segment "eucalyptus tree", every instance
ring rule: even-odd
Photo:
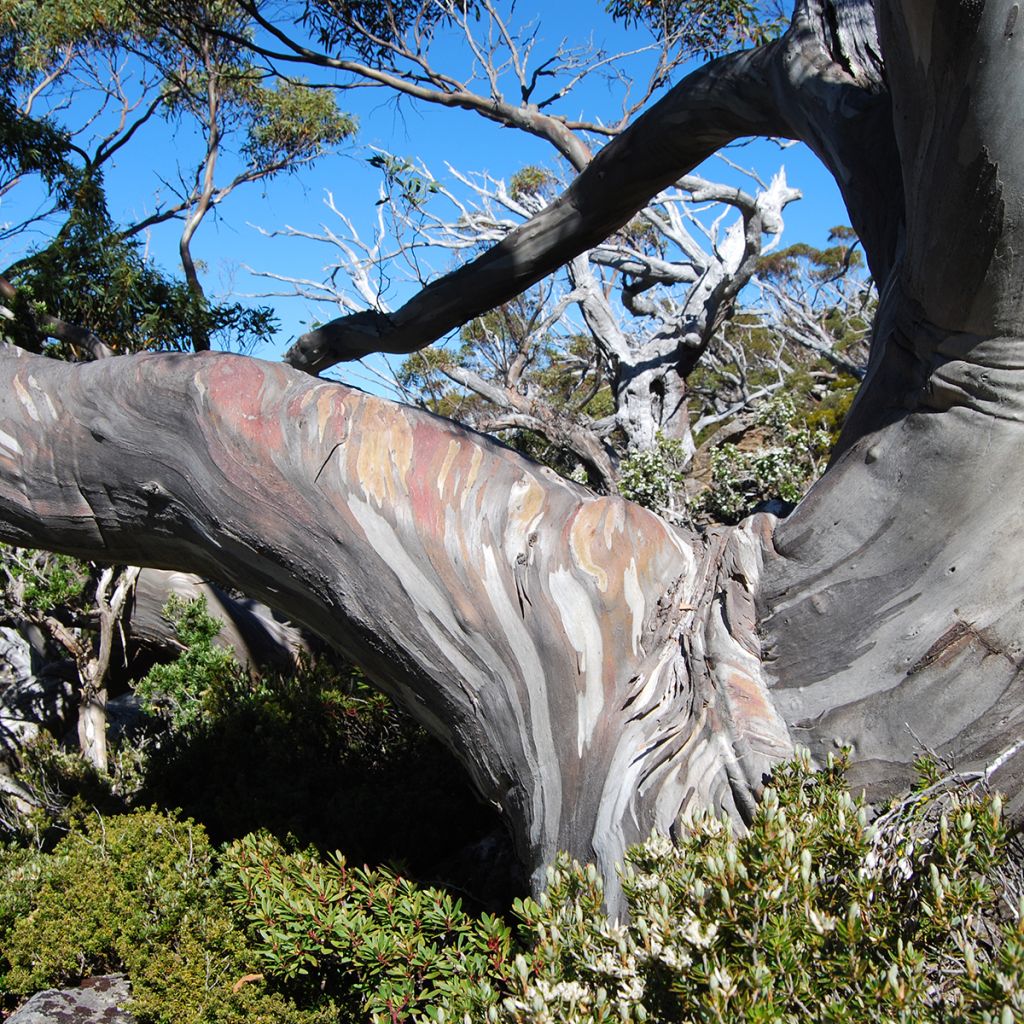
[[[47,345],[58,354],[96,356],[143,347],[205,349],[213,334],[264,337],[272,331],[269,311],[249,310],[236,303],[210,301],[202,284],[193,251],[195,234],[204,220],[239,188],[296,170],[322,157],[355,130],[355,122],[338,109],[333,95],[293,79],[269,75],[223,32],[251,30],[243,12],[227,0],[188,5],[188,18],[168,0],[132,4],[120,0],[1,0],[0,45],[7,58],[0,78],[1,194],[31,190],[40,177],[48,196],[26,221],[5,224],[0,240],[20,252],[5,259],[0,277],[0,311],[8,337],[36,349]],[[162,169],[163,193],[143,202],[151,209],[134,220],[112,216],[103,178],[125,151],[138,150],[161,120],[182,135],[194,128],[202,142],[197,155],[187,143],[179,147],[179,166]],[[179,246],[183,282],[159,270],[146,255],[143,240],[154,226],[177,221],[182,224]],[[225,174],[224,157],[234,149],[234,166]]]
[[[73,367],[9,348],[0,359],[0,536],[82,555],[211,572],[281,607],[342,649],[458,753],[483,795],[502,809],[537,883],[558,848],[598,861],[615,904],[613,870],[626,845],[656,828],[673,834],[696,804],[747,818],[772,764],[804,743],[818,759],[841,745],[852,748],[854,781],[878,793],[909,778],[915,751],[925,745],[987,774],[1021,810],[1020,666],[1024,602],[1019,508],[1022,326],[1020,197],[1024,175],[1016,118],[1024,93],[1017,5],[921,0],[801,0],[779,39],[715,59],[690,74],[594,156],[564,194],[482,256],[391,312],[346,317],[302,337],[283,366],[222,354],[143,354]],[[786,520],[760,514],[733,527],[691,534],[622,499],[594,494],[451,422],[304,374],[371,351],[410,352],[509,298],[622,227],[645,203],[732,139],[763,134],[803,139],[835,175],[880,293],[866,377],[827,472]]]

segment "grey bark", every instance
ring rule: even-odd
[[[172,570],[144,569],[137,578],[128,625],[131,639],[138,643],[163,648],[174,645],[173,629],[164,614],[164,608],[172,595],[187,601],[205,598],[208,614],[220,620],[222,626],[215,642],[230,648],[239,664],[255,670],[267,667],[294,668],[300,658],[309,651],[309,645],[301,632],[264,604],[255,600],[233,596],[215,583],[192,574]]]
[[[915,1],[881,6],[879,22],[895,110],[894,123],[907,195],[904,245],[881,296],[868,375],[829,471],[774,537],[777,551],[760,596],[774,696],[798,738],[820,756],[831,746],[850,742],[856,750],[856,780],[881,793],[907,780],[912,751],[927,746],[970,768],[1016,746],[1023,734],[1021,682],[1024,590],[1020,520],[1022,389],[1021,201],[1024,196],[1024,158],[1013,113],[1024,98],[1021,32],[1015,27],[1016,5],[966,3],[943,7]],[[1011,809],[1021,815],[1024,765],[1019,755],[1004,760],[994,782],[1012,796]]]
[[[688,534],[619,499],[598,497],[453,424],[269,364],[229,356],[138,356],[72,368],[28,355],[0,355],[0,537],[84,554],[214,574],[277,606],[336,644],[458,753],[483,794],[505,812],[536,883],[557,848],[599,861],[615,905],[613,869],[626,844],[654,827],[670,831],[694,803],[749,817],[766,770],[800,738],[819,756],[839,743],[854,745],[857,778],[878,792],[902,778],[922,744],[969,766],[1019,748],[1024,591],[1020,511],[1021,337],[1022,171],[1013,118],[1023,98],[1022,36],[1001,4],[880,3],[880,42],[869,3],[802,3],[785,38],[763,49],[729,57],[694,75],[600,154],[561,200],[479,261],[429,289],[390,319],[345,321],[305,341],[292,360],[313,370],[362,347],[401,352],[496,303],[614,228],[699,157],[739,134],[768,131],[806,139],[837,176],[882,288],[869,373],[833,465],[789,519],[777,525],[770,515],[703,536]],[[1021,756],[1009,756],[995,776],[1021,811]]]
[[[751,598],[768,520],[706,539],[687,535],[620,498],[601,498],[454,424],[271,364],[232,356],[133,356],[73,367],[12,350],[0,359],[0,535],[70,551],[209,573],[277,606],[338,647],[455,751],[483,794],[505,812],[536,885],[558,849],[596,860],[610,880],[626,846],[657,828],[667,832],[696,800],[741,818],[749,813],[767,767],[790,750],[784,728],[761,690]]]

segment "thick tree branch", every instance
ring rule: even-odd
[[[755,134],[786,135],[787,126],[769,95],[768,77],[776,49],[768,48],[729,55],[691,74],[623,133],[602,149],[560,198],[476,260],[428,286],[404,306],[390,315],[367,313],[337,320],[301,337],[285,358],[295,366],[316,373],[339,361],[358,358],[375,351],[402,353],[415,351],[468,320],[512,298],[574,256],[600,242],[626,223],[647,201],[727,143],[741,136]]]
[[[789,750],[786,731],[759,687],[752,620],[720,617],[722,552],[736,542],[745,552],[726,578],[748,594],[759,569],[763,534],[724,535],[710,545],[674,530],[656,516],[617,498],[601,498],[454,424],[275,365],[224,355],[145,355],[72,366],[10,350],[0,358],[0,537],[105,559],[210,572],[276,605],[337,646],[449,745],[468,767],[481,792],[504,810],[537,883],[558,848],[597,859],[610,880],[626,845],[657,827],[666,831],[693,801],[746,815],[767,765]]]
[[[883,280],[892,266],[901,210],[878,200],[900,201],[899,171],[869,0],[808,0],[800,5],[785,37],[759,49],[728,55],[692,73],[600,152],[557,200],[473,262],[431,284],[400,309],[390,314],[366,313],[335,320],[301,337],[285,357],[295,366],[316,373],[341,360],[361,358],[373,351],[403,353],[417,350],[475,316],[506,301],[575,256],[607,238],[657,194],[729,142],[747,135],[780,135],[808,141],[837,178],[875,274]]]

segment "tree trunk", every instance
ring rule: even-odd
[[[172,625],[162,613],[171,595],[186,601],[205,599],[208,613],[222,624],[215,642],[231,651],[239,664],[254,671],[271,666],[293,670],[309,647],[300,631],[273,613],[271,609],[257,601],[232,596],[219,586],[192,574],[167,570],[145,569],[139,574],[134,590],[128,625],[132,641],[160,649],[174,649],[176,639]]]
[[[854,748],[856,778],[878,792],[907,776],[915,751],[927,745],[967,766],[998,760],[996,777],[1020,813],[1022,756],[995,757],[1020,745],[1024,586],[1021,574],[1020,442],[1024,176],[1015,122],[1024,89],[1016,5],[880,3],[880,45],[869,3],[806,0],[783,41],[724,60],[661,103],[598,155],[565,197],[493,252],[410,304],[385,330],[394,351],[537,275],[598,239],[695,157],[744,131],[781,130],[811,142],[839,180],[882,292],[869,373],[832,466],[787,521],[764,516],[702,536],[685,533],[622,499],[595,496],[489,440],[441,419],[255,360],[219,355],[143,355],[72,367],[29,355],[0,354],[0,538],[119,561],[208,572],[273,605],[337,645],[459,755],[482,794],[504,811],[536,887],[558,848],[599,862],[615,910],[614,866],[629,843],[656,827],[669,833],[695,804],[747,818],[767,770],[798,739],[819,755],[847,743]],[[311,340],[296,360],[315,367],[331,356],[331,336],[368,327],[362,320]],[[425,327],[413,321],[436,298]],[[633,154],[640,180],[621,161]]]
[[[0,357],[0,406],[5,422],[0,451],[0,532],[5,538],[151,565],[176,565],[217,576],[278,607],[336,645],[456,752],[485,796],[503,810],[536,884],[559,848],[599,862],[609,879],[626,846],[656,828],[669,832],[687,807],[706,802],[728,814],[748,815],[767,766],[790,751],[784,729],[761,691],[751,598],[768,518],[740,530],[697,538],[618,498],[601,498],[454,424],[274,365],[233,356],[135,356],[72,367],[29,355]]]
[[[961,3],[950,8],[913,0],[883,6],[879,18],[907,196],[905,244],[878,311],[869,373],[830,470],[774,536],[779,558],[770,564],[760,599],[775,702],[792,726],[794,736],[820,757],[830,748],[848,743],[855,749],[855,779],[879,794],[907,781],[913,751],[931,747],[966,768],[989,762],[1024,737],[1021,667],[1024,662],[1024,536],[1018,498],[1024,479],[1020,453],[1024,416],[1024,236],[1024,158],[1016,118],[1024,98],[1023,35],[1015,22],[1017,7]],[[994,783],[1011,795],[1011,811],[1024,811],[1024,756],[1003,760]]]
[[[80,753],[99,773],[106,774],[108,770],[107,719],[106,705],[107,693],[106,688],[87,685],[81,689],[77,722],[77,731]]]

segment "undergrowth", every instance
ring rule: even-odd
[[[924,761],[919,787],[876,817],[847,790],[841,758],[817,772],[804,757],[777,769],[749,830],[742,834],[711,815],[697,815],[681,830],[677,846],[656,835],[630,852],[621,877],[629,920],[612,921],[602,912],[603,890],[595,869],[563,858],[551,869],[547,891],[537,900],[517,900],[506,916],[470,913],[449,891],[416,885],[394,870],[366,868],[257,832],[215,849],[201,826],[173,814],[146,810],[79,824],[48,853],[10,846],[0,857],[0,984],[10,998],[102,970],[127,970],[133,984],[139,1021],[402,1021],[617,1022],[722,1021],[945,1022],[1004,1024],[1024,1013],[1024,925],[1019,904],[1020,876],[998,796],[986,792],[983,781],[943,777]]]

